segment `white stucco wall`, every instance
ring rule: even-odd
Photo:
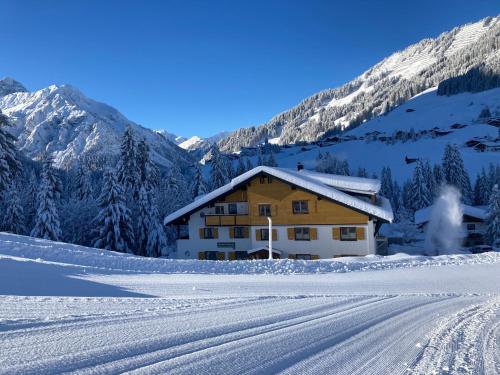
[[[348,225],[318,225],[310,226],[317,228],[318,240],[303,241],[288,240],[287,228],[295,226],[273,226],[277,231],[278,237],[276,241],[273,241],[273,248],[282,251],[282,257],[286,258],[290,254],[308,254],[319,255],[320,258],[331,258],[335,256],[348,255],[360,255],[375,254],[375,248],[374,229],[373,222],[369,221],[368,225],[361,226],[365,228],[365,240],[353,241],[347,241],[333,240],[332,235],[332,228],[346,226]],[[246,251],[260,247],[267,246],[267,241],[257,241],[255,232],[259,229],[266,229],[268,226],[255,226],[249,228],[250,237],[246,239],[231,239],[229,236],[229,227],[218,227],[219,238],[215,239],[199,239],[199,228],[205,227],[205,219],[200,215],[202,212],[206,214],[211,214],[215,213],[215,208],[205,208],[191,215],[188,226],[189,230],[189,240],[177,240],[177,257],[181,259],[197,259],[198,252],[203,251],[214,251],[225,252],[227,257],[227,253],[231,251]],[[221,242],[235,242],[235,249],[225,248],[219,248],[217,244]],[[304,225],[296,225],[299,227]]]

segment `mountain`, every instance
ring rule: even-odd
[[[468,72],[476,71],[499,75],[500,71],[500,16],[486,18],[478,22],[464,25],[444,33],[433,39],[425,39],[391,55],[353,80],[338,88],[324,90],[306,99],[293,108],[277,115],[265,124],[255,127],[238,129],[218,143],[223,151],[237,151],[246,146],[253,146],[269,139],[270,143],[291,144],[300,141],[313,141],[330,134],[340,133],[353,128],[368,120],[387,113],[416,95],[445,81],[462,75],[475,77]]]
[[[26,92],[27,90],[22,84],[15,80],[9,77],[6,77],[1,80],[0,81],[0,97],[13,93],[20,92]]]
[[[177,146],[166,136],[143,127],[129,120],[114,108],[90,99],[77,89],[69,85],[53,85],[35,92],[27,92],[22,85],[8,78],[0,84],[7,94],[0,97],[0,110],[9,117],[12,126],[12,132],[18,139],[18,146],[23,153],[34,160],[47,151],[53,155],[56,165],[62,168],[70,168],[80,157],[90,157],[103,163],[107,163],[116,158],[120,150],[121,137],[126,127],[131,125],[138,139],[146,139],[151,149],[152,159],[160,165],[167,166],[174,164],[180,167],[192,164],[192,159],[187,152]]]
[[[205,138],[197,137],[199,136],[194,136],[188,139],[185,139],[183,142],[179,143],[179,147],[189,151],[195,151],[200,150],[200,152],[208,150],[212,144],[217,143],[231,134],[231,132],[227,131],[216,133],[216,134],[210,137]]]
[[[167,139],[172,142],[176,144],[177,145],[179,145],[188,139],[185,137],[176,135],[165,130],[157,130],[156,132],[160,134]]]

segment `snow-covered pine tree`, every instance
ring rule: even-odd
[[[434,180],[436,188],[436,191],[439,191],[442,184],[443,184],[444,180],[444,176],[441,165],[439,164],[435,164],[433,168],[433,172]]]
[[[215,143],[211,148],[211,168],[212,166],[211,175],[211,185],[212,191],[226,184],[228,181],[227,171],[225,163],[217,145]]]
[[[487,228],[485,235],[486,242],[496,247],[500,247],[500,190],[498,185],[494,185],[492,191],[488,207],[486,222]]]
[[[443,165],[442,165],[444,176],[444,181],[448,184],[457,188],[461,193],[464,203],[469,204],[471,203],[472,190],[470,180],[467,171],[465,170],[464,163],[457,145],[447,144],[445,148],[443,159]]]
[[[90,173],[87,168],[83,161],[80,161],[80,163],[78,166],[76,176],[76,195],[77,199],[81,200],[85,200],[92,197],[92,188],[90,178]]]
[[[391,203],[394,213],[395,211],[396,215],[400,208],[400,206],[404,205],[403,201],[402,192],[401,188],[397,181],[395,180],[392,187],[392,194]]]
[[[135,244],[136,244],[134,253],[135,255],[146,256],[146,249],[149,229],[150,227],[150,212],[151,206],[150,198],[145,186],[144,185],[139,189],[138,202],[137,200],[136,237],[135,235],[136,240]]]
[[[60,224],[57,208],[57,201],[59,200],[61,191],[61,183],[52,166],[52,160],[50,156],[45,155],[43,163],[43,167],[41,175],[41,179],[37,196],[37,208],[35,220],[35,225],[30,235],[33,237],[37,237],[56,241],[60,239],[61,235]]]
[[[411,199],[412,199],[411,195],[412,189],[412,179],[407,179],[403,185],[402,192],[402,196],[403,206],[408,209],[412,210],[412,203]]]
[[[120,159],[118,165],[117,179],[127,193],[137,197],[139,187],[140,173],[137,164],[137,147],[132,128],[129,125],[126,129],[122,138]]]
[[[199,163],[195,163],[195,172],[193,178],[193,183],[191,188],[191,192],[192,198],[195,198],[202,195],[206,194],[208,191],[205,180],[203,176],[201,167]]]
[[[246,171],[248,171],[254,168],[254,167],[250,159],[248,158],[247,157],[246,164]]]
[[[18,159],[17,150],[14,143],[16,138],[5,129],[9,126],[8,118],[0,111],[0,192],[5,189],[11,184],[15,174],[21,170],[21,164]]]
[[[417,160],[413,175],[411,193],[411,208],[415,211],[430,206],[432,201],[431,199],[431,195],[428,189],[427,183],[425,180],[422,162],[419,160]]]
[[[392,201],[393,197],[393,184],[392,175],[390,167],[383,167],[381,173],[381,183],[380,194],[385,197]]]
[[[112,170],[107,170],[104,174],[104,181],[99,202],[100,211],[96,218],[97,235],[94,241],[94,247],[123,252],[132,253],[133,245],[133,230],[130,215],[130,211],[126,205],[124,190]]]
[[[366,169],[362,167],[359,167],[357,172],[357,176],[359,177],[368,178],[368,173]]]
[[[273,153],[272,149],[269,149],[269,154],[265,161],[265,165],[271,167],[277,167],[278,165]]]
[[[241,157],[239,157],[238,160],[235,173],[236,173],[236,176],[238,176],[246,172],[246,167],[244,159]]]
[[[157,257],[161,255],[166,247],[167,242],[165,232],[161,223],[157,207],[152,198],[151,192],[146,190],[145,186],[141,186],[139,193],[139,200],[138,204],[139,210],[137,241],[137,255],[153,257]]]
[[[258,145],[257,156],[256,166],[263,166],[264,164],[263,151],[263,147]]]
[[[23,212],[23,208],[20,201],[19,197],[18,188],[15,183],[11,183],[10,187],[4,191],[4,199],[7,204],[5,215],[3,219],[3,227],[5,231],[15,234],[25,234],[26,229],[25,226],[25,220]]]
[[[484,205],[488,204],[491,193],[491,191],[489,179],[484,168],[482,170],[476,177],[476,181],[474,187],[474,205]]]
[[[438,194],[438,187],[435,180],[433,170],[429,161],[430,160],[426,160],[423,164],[423,171],[425,182],[426,180],[428,190],[430,194],[431,199]]]
[[[150,155],[150,150],[149,146],[144,138],[143,140],[139,141],[137,147],[137,161],[136,163],[139,176],[138,186],[145,186],[149,189],[154,189],[158,187],[159,183],[159,170],[157,166],[152,162]]]
[[[346,159],[345,159],[338,163],[337,174],[346,176],[350,176],[350,170],[348,162]]]

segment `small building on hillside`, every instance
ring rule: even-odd
[[[235,178],[229,183],[169,215],[164,219],[164,225],[176,225],[179,235],[177,241],[177,257],[183,259],[210,259],[229,260],[268,257],[268,242],[271,235],[274,258],[308,259],[329,258],[344,256],[376,254],[377,250],[376,234],[383,223],[392,222],[393,214],[389,201],[379,195],[380,181],[372,179],[327,174],[298,169],[290,169],[259,166]],[[269,229],[268,217],[272,220],[271,233]]]
[[[484,241],[483,237],[486,231],[486,227],[485,220],[487,215],[486,208],[478,206],[471,206],[463,204],[461,206],[463,214],[462,222],[463,246],[468,247],[472,247],[478,245],[482,245]],[[425,232],[426,232],[431,215],[434,206],[430,206],[415,212],[415,224]]]

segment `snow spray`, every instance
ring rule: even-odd
[[[460,201],[460,192],[454,187],[446,185],[442,187],[440,194],[433,205],[431,214],[426,233],[425,244],[426,251],[431,255],[448,254],[456,250],[460,247],[463,234],[462,231],[462,220],[463,216],[462,207]]]

